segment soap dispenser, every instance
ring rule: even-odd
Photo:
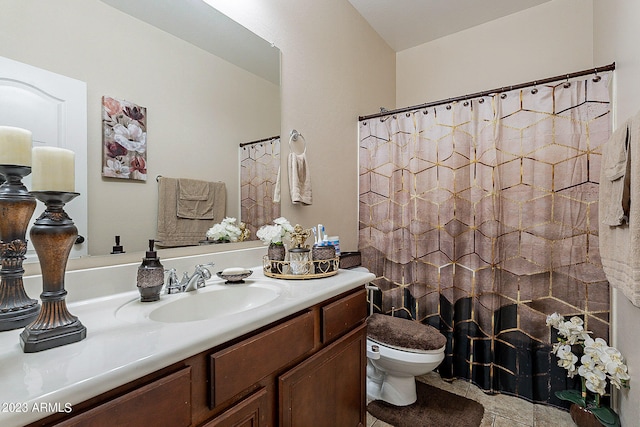
[[[115,245],[113,246],[111,254],[120,254],[125,253],[125,252],[122,245],[120,245],[120,237],[121,236],[117,235],[115,237]]]
[[[151,239],[149,241],[149,248],[138,269],[137,274],[137,286],[141,296],[141,302],[152,302],[160,299],[160,294],[164,281],[164,268],[161,263],[154,248],[155,240]]]

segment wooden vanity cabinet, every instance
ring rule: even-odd
[[[293,427],[364,427],[366,420],[366,327],[364,321],[367,315],[366,294],[364,289],[357,289],[314,307],[309,311],[253,337],[221,350],[211,356],[211,406],[215,407],[221,404],[233,393],[243,389],[253,389],[248,384],[267,384],[264,388],[235,404],[226,412],[204,425],[208,427],[259,427],[270,426]],[[255,415],[261,412],[254,403],[262,391],[267,395],[268,405],[262,409],[264,416]],[[256,379],[264,374],[267,382],[261,382]],[[230,383],[226,384],[229,377],[235,377]]]
[[[366,318],[367,310],[365,289],[359,288],[335,297],[230,342],[201,353],[75,406],[70,414],[55,414],[28,426],[97,426],[101,425],[195,427],[324,427],[351,427],[364,426],[366,421]]]
[[[279,377],[279,418],[281,427],[296,427],[300,426],[329,427],[343,426],[348,427],[364,426],[366,414],[365,400],[366,358],[366,325],[362,324],[350,333],[322,350]]]

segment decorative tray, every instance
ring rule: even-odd
[[[332,276],[338,272],[339,266],[339,257],[321,260],[303,261],[284,261],[270,260],[266,255],[263,259],[263,265],[264,275],[271,278],[298,280],[322,278]]]

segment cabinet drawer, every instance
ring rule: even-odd
[[[211,389],[209,407],[213,408],[253,385],[268,375],[285,366],[313,349],[314,345],[314,317],[311,312],[307,312],[228,348],[210,355],[210,381]]]
[[[363,289],[356,292],[325,306],[321,308],[322,318],[322,339],[323,343],[329,342],[347,332],[365,319],[367,315],[366,291]]]
[[[58,424],[60,426],[81,426],[102,427],[146,425],[174,427],[187,426],[191,425],[191,368],[187,367],[172,374],[166,376],[91,409]]]

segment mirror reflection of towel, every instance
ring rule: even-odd
[[[178,182],[177,211],[177,216],[181,218],[194,219],[214,219],[214,214],[215,193],[214,188],[215,183],[211,183],[206,181],[180,178]]]
[[[213,190],[215,202],[213,212],[213,219],[193,219],[181,218],[177,216],[177,201],[179,192],[178,179],[172,178],[160,177],[158,181],[158,209],[157,232],[157,244],[161,247],[168,247],[198,245],[200,241],[205,239],[207,230],[224,219],[226,211],[226,189],[224,182],[216,182],[210,183]]]
[[[299,154],[291,152],[288,158],[288,166],[289,184],[292,203],[297,203],[307,205],[312,205],[312,197],[311,180],[307,161],[305,153]]]

